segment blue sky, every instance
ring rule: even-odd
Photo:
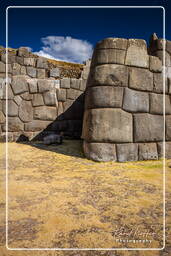
[[[22,46],[27,46],[33,49],[31,50],[43,56],[51,57],[68,61],[81,62],[91,56],[92,50],[98,40],[108,37],[141,38],[148,41],[150,35],[155,31],[159,37],[162,37],[162,19],[163,9],[148,9],[142,8],[132,9],[115,9],[109,8],[97,9],[99,8],[91,9],[85,8],[75,9],[54,9],[56,8],[44,9],[27,8],[22,9],[16,8],[17,9],[11,8],[9,11],[9,46],[15,48]],[[11,5],[41,5],[69,5],[95,5],[117,5],[122,2],[123,5],[137,4],[142,5],[161,5],[166,6],[166,37],[171,40],[171,32],[167,28],[171,26],[170,18],[169,18],[170,7],[167,0],[163,1],[128,1],[80,1],[75,1],[71,4],[72,1],[31,1],[6,1]],[[0,41],[0,45],[5,45],[5,38],[4,35]],[[1,32],[5,35],[4,29],[4,25]],[[2,6],[5,8],[6,3]]]

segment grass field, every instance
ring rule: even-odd
[[[85,159],[82,153],[80,141],[72,141],[66,140],[61,146],[45,146],[39,143],[24,144],[8,143],[9,153],[9,212],[9,242],[8,247],[13,248],[121,248],[159,248],[163,246],[162,240],[163,236],[163,165],[162,160],[154,161],[119,163],[110,162],[106,163],[98,163]],[[13,251],[5,249],[5,144],[1,143],[0,148],[3,153],[0,157],[1,171],[0,216],[1,220],[0,227],[1,234],[0,241],[0,256],[17,256],[46,255],[50,256],[63,255],[77,256],[106,255],[128,255],[167,256],[171,255],[171,244],[169,240],[169,229],[171,225],[169,217],[171,209],[171,204],[168,200],[171,193],[171,188],[168,183],[170,176],[168,167],[166,168],[167,180],[166,178],[167,198],[167,227],[166,231],[167,237],[167,244],[165,250],[157,251],[83,251]]]

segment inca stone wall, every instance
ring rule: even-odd
[[[5,122],[6,118],[6,113],[8,113],[8,141],[16,141],[25,136],[29,139],[40,139],[42,135],[49,133],[58,133],[63,130],[64,135],[77,138],[81,136],[84,101],[84,91],[85,89],[87,76],[89,72],[89,62],[87,62],[83,69],[80,79],[72,78],[68,78],[64,77],[64,70],[57,67],[49,67],[49,64],[45,58],[35,58],[35,56],[28,52],[26,48],[19,48],[19,50],[8,54],[8,61],[6,64],[6,54],[2,53],[0,57],[0,134],[0,140],[4,142],[7,127]],[[5,73],[8,65],[8,83],[6,80],[6,74]],[[6,111],[6,98],[8,108]],[[6,95],[6,88],[7,87],[8,92]]]
[[[171,89],[171,42],[166,40],[166,68],[165,91],[163,90],[164,86],[163,63],[163,49],[165,41],[158,39],[154,34],[150,42],[150,46],[147,52],[147,46],[145,40],[133,39],[128,39],[113,38],[105,39],[96,44],[92,60],[85,95],[85,107],[82,136],[84,140],[83,145],[83,149],[86,157],[98,161],[132,161],[157,159],[162,156],[163,152],[162,142],[164,137],[163,97],[163,91],[165,94],[166,132],[166,157],[170,159],[171,155],[171,103],[170,99]]]

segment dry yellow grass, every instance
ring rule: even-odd
[[[122,163],[98,163],[85,159],[81,151],[81,141],[66,141],[63,145],[57,146],[44,146],[38,143],[24,144],[9,143],[9,248],[43,248],[50,247],[86,248],[145,247],[158,248],[162,247],[162,184],[163,180],[162,161],[153,161]],[[167,248],[165,252],[161,251],[119,251],[115,252],[99,251],[74,251],[70,252],[48,251],[11,251],[6,249],[4,245],[5,241],[5,175],[4,160],[5,156],[3,153],[0,160],[1,164],[1,183],[0,204],[1,210],[0,214],[1,222],[0,226],[1,234],[1,240],[0,255],[4,256],[59,255],[85,256],[98,255],[129,255],[133,256],[140,255],[150,256],[169,255],[169,240],[167,240]],[[146,238],[144,232],[150,232],[146,237],[151,243],[118,242],[118,238],[125,239],[135,239],[137,240]],[[170,195],[171,191],[167,183],[167,195]],[[1,150],[4,149],[5,144],[0,144]],[[123,227],[126,234],[120,231]],[[168,228],[170,223],[167,218]],[[169,209],[169,201],[167,204]]]

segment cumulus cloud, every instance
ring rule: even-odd
[[[86,60],[92,57],[93,46],[88,42],[89,41],[77,39],[67,36],[68,37],[56,36],[48,36],[41,39],[41,40],[43,44],[40,51],[36,52],[37,55],[45,57],[64,61],[71,62],[81,63]]]

